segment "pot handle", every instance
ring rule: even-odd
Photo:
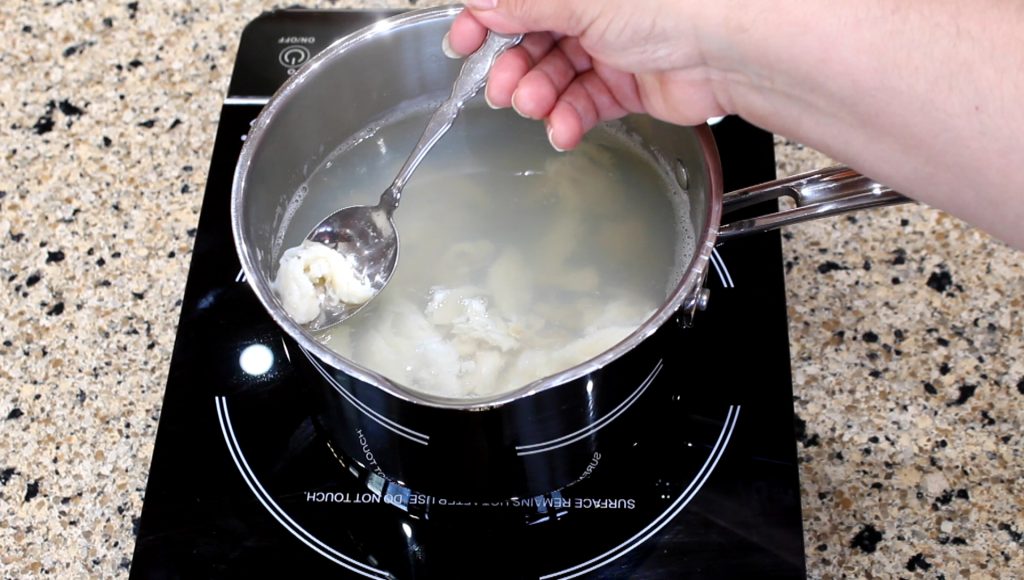
[[[835,166],[810,172],[730,192],[723,196],[723,214],[761,202],[785,196],[791,197],[796,203],[796,207],[785,210],[723,224],[719,230],[718,239],[723,240],[744,235],[763,232],[785,226],[857,210],[906,203],[913,200],[844,166]]]

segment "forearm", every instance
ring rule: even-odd
[[[718,97],[728,109],[768,129],[810,145],[923,202],[947,210],[1018,247],[1024,247],[1024,4],[1011,0],[840,0],[798,0],[783,2],[748,2],[720,3],[727,12],[706,39],[707,59],[720,76]]]

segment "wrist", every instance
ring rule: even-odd
[[[826,20],[819,13],[829,6],[809,1],[798,3],[725,0],[718,2],[697,2],[696,16],[700,21],[695,34],[718,102],[731,114],[737,114],[767,129],[779,132],[797,110],[813,105],[814,97],[809,94],[808,80],[819,78],[819,58],[822,53],[813,44],[829,37],[821,28]]]
[[[731,2],[727,1],[707,2],[698,0],[690,5],[684,17],[693,23],[693,33],[701,59],[718,104],[730,114],[742,114],[746,97],[753,92],[752,88],[762,82],[767,72],[753,66],[751,51],[757,34],[757,27],[771,24],[767,23],[757,24],[752,16],[756,2]]]

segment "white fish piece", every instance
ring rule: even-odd
[[[609,326],[597,329],[585,336],[572,342],[558,351],[552,354],[552,358],[558,361],[559,368],[568,368],[573,365],[590,359],[610,349],[624,339],[635,330],[635,326]]]
[[[427,389],[440,396],[463,397],[467,395],[459,380],[460,365],[459,354],[451,343],[425,317],[411,302],[399,299],[392,299],[382,304],[376,318],[378,323],[366,331],[355,346],[357,358],[366,366],[410,388]]]
[[[631,327],[635,328],[642,322],[650,318],[657,309],[651,308],[651,301],[643,300],[638,297],[625,296],[613,300],[600,309],[592,310],[597,315],[588,321],[587,335],[608,327]]]
[[[301,245],[287,249],[280,259],[279,268],[272,287],[279,297],[286,312],[298,323],[304,324],[316,320],[324,306],[336,306],[340,304],[361,304],[373,297],[374,293],[369,280],[357,270],[353,259],[323,244],[306,240]]]
[[[533,297],[533,274],[521,252],[515,248],[506,248],[488,270],[486,285],[492,296],[494,304],[501,313],[508,315],[527,311]]]
[[[503,382],[508,387],[520,387],[539,379],[552,374],[562,369],[552,355],[553,353],[541,350],[530,349],[522,351],[512,364],[506,373]]]
[[[451,325],[463,314],[464,308],[463,301],[485,296],[485,291],[481,288],[474,286],[462,286],[454,288],[435,286],[430,289],[429,298],[426,309],[426,317],[434,325]]]
[[[519,346],[519,341],[510,334],[508,326],[505,320],[497,316],[489,316],[486,299],[480,297],[460,299],[462,312],[452,323],[452,334],[458,338],[468,338],[483,344],[495,347],[504,352],[515,349]]]
[[[485,396],[499,391],[503,385],[499,381],[499,377],[505,365],[507,356],[495,350],[480,350],[475,353],[471,359],[464,360],[460,380],[467,392],[475,396]]]

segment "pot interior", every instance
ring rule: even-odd
[[[455,12],[447,8],[400,16],[342,40],[314,59],[281,89],[257,120],[240,158],[233,195],[233,217],[236,241],[248,279],[273,318],[302,346],[332,366],[406,399],[433,404],[467,404],[448,395],[425,395],[382,376],[380,366],[352,360],[323,345],[324,337],[311,335],[285,315],[271,287],[282,251],[299,243],[317,221],[335,209],[356,203],[372,205],[393,177],[426,119],[421,115],[445,97],[462,63],[445,57],[439,47]],[[663,193],[670,216],[657,217],[658,210],[651,205],[651,218],[683,221],[679,236],[690,240],[666,240],[663,249],[672,255],[647,320],[612,349],[586,362],[557,370],[549,377],[506,393],[480,395],[470,404],[485,405],[535,389],[541,384],[555,384],[581,375],[620,356],[663,324],[700,283],[717,225],[719,187],[715,149],[706,128],[686,129],[662,123],[646,116],[631,116],[609,127],[604,135],[626,135],[644,154],[658,162],[668,186]],[[484,151],[505,142],[514,142],[522,149],[550,152],[542,123],[524,120],[509,111],[490,111],[478,96],[442,141],[444,153],[430,153],[450,164],[464,158],[467,172],[495,170]],[[415,190],[414,176],[396,216],[402,246],[398,272],[431,259],[416,252],[415,238],[401,221],[422,207],[436,205],[429,192]],[[447,217],[441,211],[438,226],[444,229]],[[342,175],[328,183],[324,175]],[[410,130],[394,133],[405,122]]]

